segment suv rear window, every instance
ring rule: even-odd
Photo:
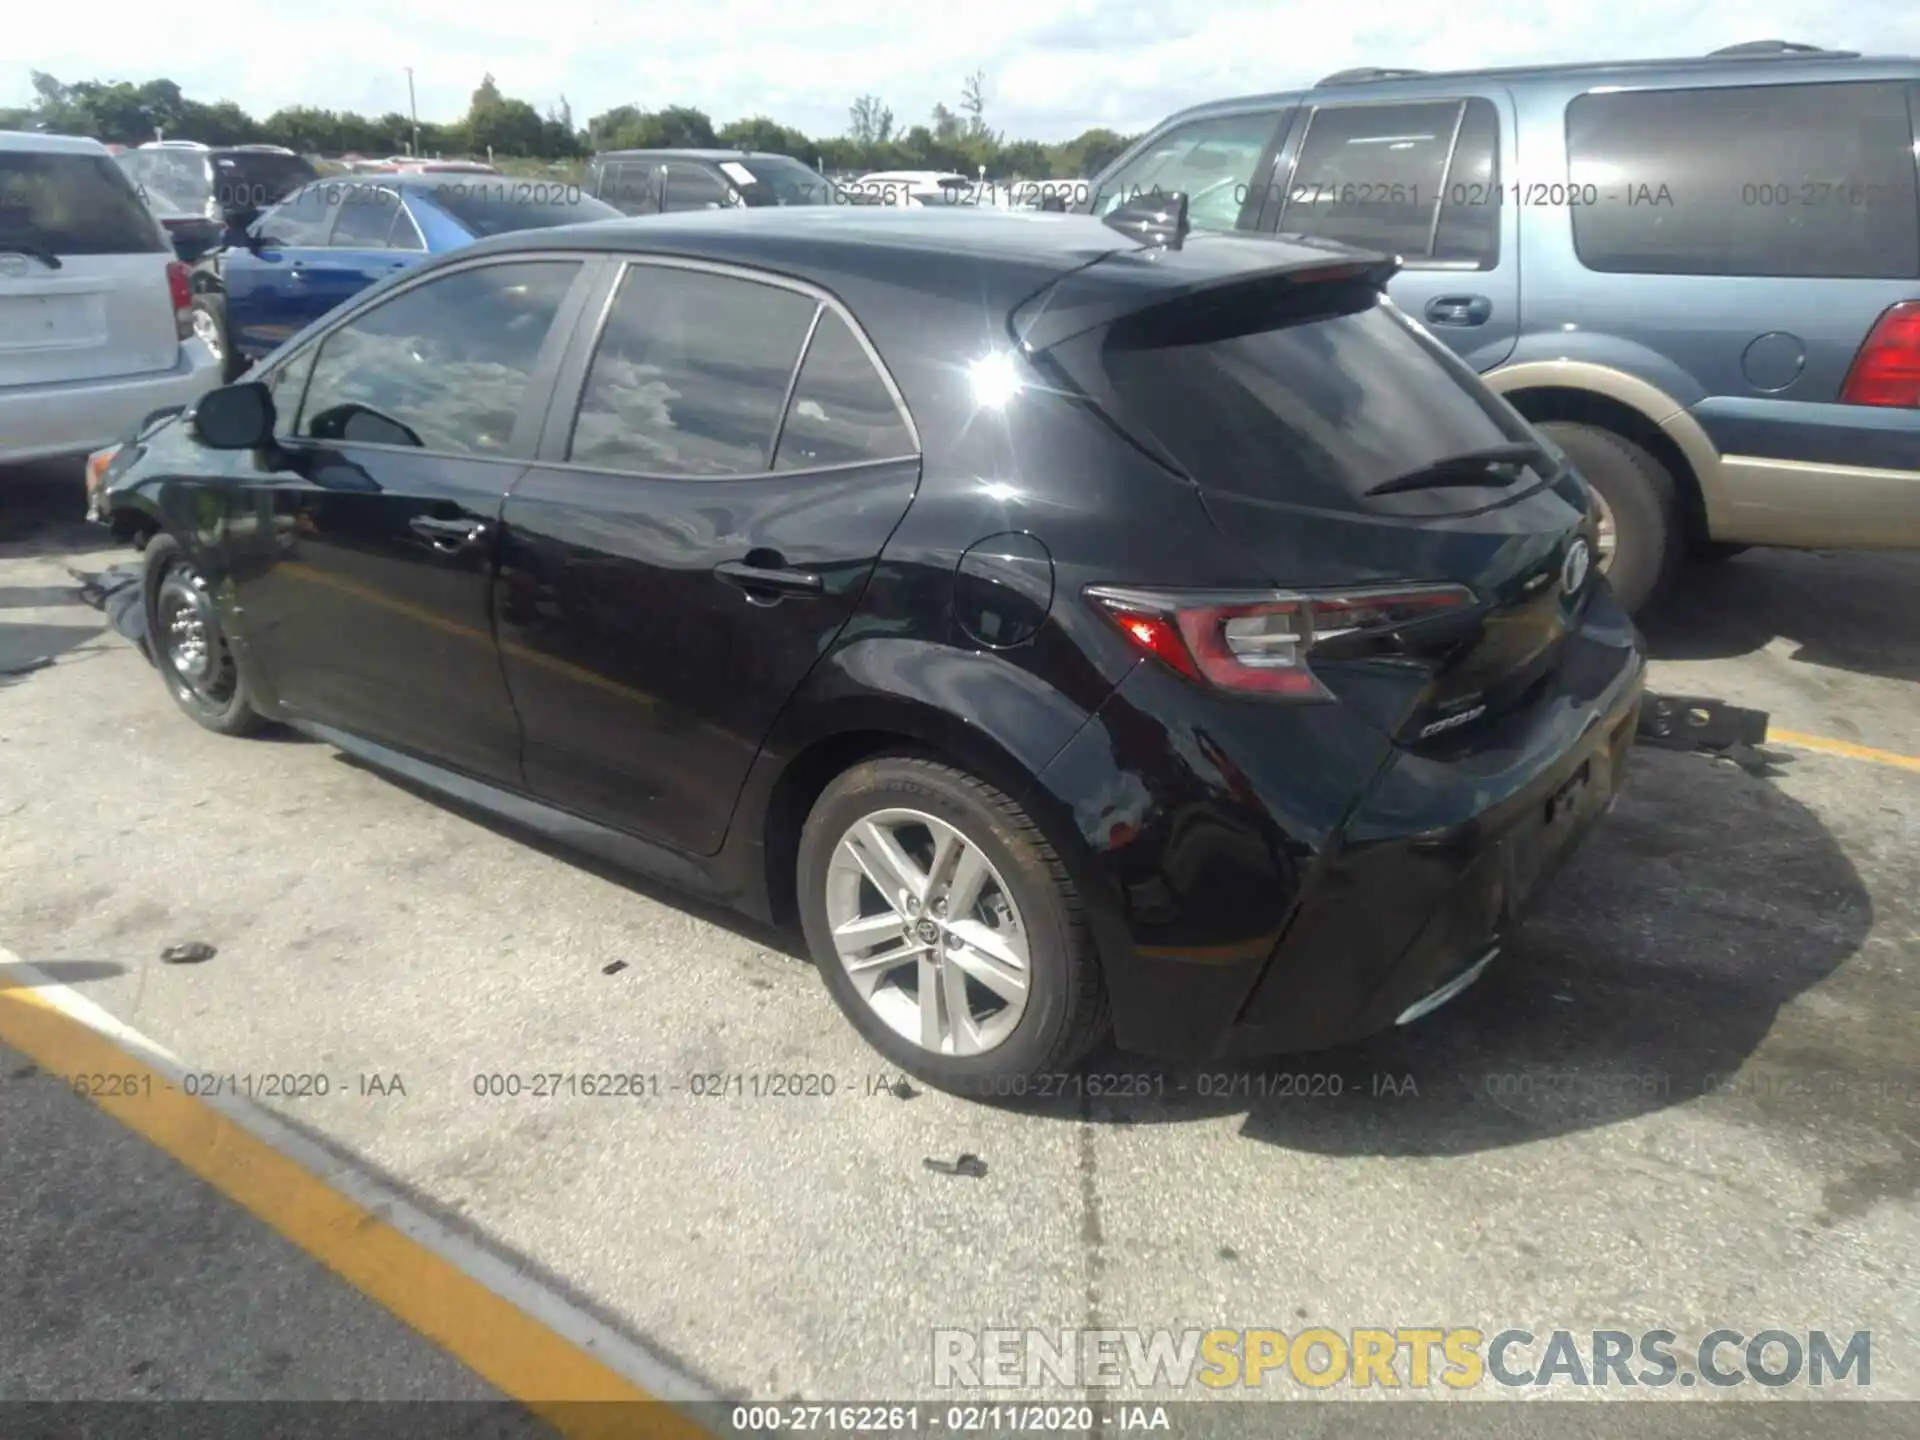
[[[0,251],[25,245],[59,255],[108,255],[161,252],[171,248],[122,171],[105,155],[28,151],[0,151]]]
[[[580,191],[579,187],[549,182],[496,179],[478,179],[471,181],[454,181],[431,187],[429,198],[477,237],[620,217],[621,211]]]
[[[1368,285],[1313,285],[1270,302],[1237,302],[1203,316],[1197,307],[1178,307],[1169,319],[1126,320],[1057,348],[1054,355],[1121,427],[1168,458],[1203,488],[1292,505],[1347,512],[1438,513],[1461,508],[1463,490],[1417,491],[1367,498],[1368,488],[1465,452],[1533,438],[1522,421],[1453,356]]]
[[[1569,103],[1566,118],[1571,187],[1589,197],[1570,208],[1578,257],[1587,268],[1602,272],[1777,277],[1920,278],[1920,194],[1916,190],[1915,137],[1904,83],[1850,82],[1586,94]]]
[[[280,155],[268,152],[213,153],[214,178],[213,194],[223,209],[244,208],[263,209],[278,202],[303,185],[318,178],[318,173],[311,163],[297,155]]]

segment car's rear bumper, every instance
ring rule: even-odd
[[[1545,691],[1488,729],[1437,738],[1421,750],[1394,748],[1337,706],[1278,707],[1235,702],[1168,730],[1153,716],[1195,712],[1155,691],[1184,683],[1143,665],[1040,777],[1039,794],[1073,814],[1082,844],[1079,881],[1106,973],[1118,1044],[1130,1051],[1183,1060],[1328,1048],[1391,1026],[1488,956],[1611,803],[1634,732],[1645,669],[1637,633],[1604,588],[1594,597]]]
[[[190,404],[220,383],[220,367],[203,343],[193,337],[182,341],[176,363],[170,369],[135,375],[0,388],[0,463],[82,454],[124,438],[148,414],[159,409]]]

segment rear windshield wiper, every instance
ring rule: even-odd
[[[9,252],[22,254],[41,261],[51,269],[57,270],[63,268],[63,263],[58,255],[46,247],[23,240],[15,240],[0,238],[0,252]]]
[[[1547,458],[1540,446],[1533,442],[1518,441],[1492,445],[1446,457],[1375,485],[1364,492],[1368,497],[1424,489],[1487,484],[1490,474],[1504,468],[1527,465],[1541,467]],[[1500,483],[1513,483],[1510,477]]]

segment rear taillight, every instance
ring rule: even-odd
[[[1344,654],[1364,649],[1367,638],[1387,640],[1410,625],[1471,606],[1476,598],[1465,586],[1437,585],[1346,591],[1228,594],[1167,592],[1092,586],[1086,593],[1135,646],[1193,681],[1244,694],[1303,699],[1331,698],[1308,664],[1315,648],[1339,641]]]
[[[1920,301],[1905,301],[1892,306],[1881,317],[1855,357],[1842,388],[1841,403],[1890,407],[1920,407]]]
[[[171,302],[175,314],[177,337],[184,340],[193,334],[191,276],[188,268],[183,262],[173,261],[167,264],[166,270]]]

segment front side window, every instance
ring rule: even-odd
[[[725,275],[658,265],[633,265],[628,268],[597,345],[573,430],[569,458],[575,464],[652,475],[719,478],[764,473],[791,379],[818,302],[790,289]]]
[[[328,202],[326,185],[316,185],[303,190],[269,211],[255,223],[254,232],[262,244],[269,247],[308,248],[324,245],[334,211]]]
[[[663,208],[668,212],[720,208],[734,203],[733,194],[728,185],[704,165],[685,162],[671,162],[665,167]]]
[[[1102,216],[1139,198],[1185,192],[1190,223],[1199,229],[1232,230],[1240,224],[1243,206],[1258,214],[1265,177],[1256,175],[1261,160],[1288,119],[1289,111],[1265,111],[1199,120],[1170,130],[1101,182],[1091,198],[1091,213]]]
[[[375,306],[332,332],[320,343],[296,433],[303,439],[408,446],[451,455],[506,456],[536,364],[560,306],[581,266],[577,260],[541,260],[476,266],[435,277]]]
[[[1601,93],[1579,96],[1568,105],[1566,119],[1571,183],[1593,198],[1571,211],[1575,249],[1587,269],[1616,273],[1797,277],[1920,278],[1920,196],[1916,195],[1915,138],[1905,85],[1897,82],[1855,82]]]

